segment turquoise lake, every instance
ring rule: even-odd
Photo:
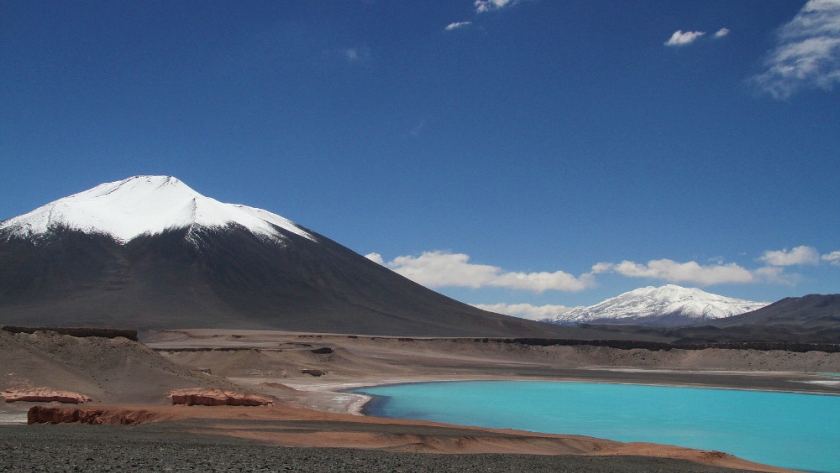
[[[479,381],[423,383],[361,388],[352,391],[376,397],[364,408],[369,415],[425,420],[463,425],[516,429],[549,433],[577,434],[627,442],[636,441],[676,445],[700,449],[722,451],[749,460],[776,466],[811,471],[840,473],[840,396],[814,395],[753,391],[570,382]]]

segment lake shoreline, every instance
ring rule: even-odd
[[[745,391],[826,396],[840,396],[840,393],[814,392],[810,391],[779,389],[763,389],[744,387],[730,387],[715,385],[695,385],[660,383],[624,382],[606,381],[599,379],[575,380],[571,379],[527,379],[478,378],[474,379],[448,379],[426,380],[408,380],[392,382],[388,381],[384,382],[366,383],[357,387],[336,389],[330,391],[338,393],[350,393],[368,398],[355,403],[347,409],[347,413],[355,415],[372,415],[366,412],[366,407],[370,402],[374,401],[375,395],[362,394],[354,391],[368,387],[397,386],[411,384],[440,383],[452,383],[478,381],[525,382],[585,383],[627,385],[659,387],[686,388]]]
[[[625,442],[646,442],[678,445],[688,448],[718,450],[763,463],[839,473],[840,456],[830,453],[840,437],[830,426],[840,424],[840,399],[836,396],[750,390],[581,382],[516,381],[509,382],[489,381],[407,384],[362,388],[361,392],[375,399],[365,407],[364,414],[389,418],[406,418],[492,428],[504,427],[546,433],[574,434]]]
[[[354,382],[286,383],[297,390],[337,395],[335,399],[326,396],[319,405],[324,410],[331,412],[343,412],[356,415],[363,415],[364,406],[371,399],[358,399],[347,404],[345,395],[365,396],[352,391],[359,388],[424,383],[484,381],[536,381],[547,382],[592,383],[690,388],[768,392],[833,396],[840,396],[840,389],[833,392],[822,389],[808,389],[808,382],[819,381],[803,379],[803,373],[781,372],[758,373],[753,372],[711,371],[643,370],[598,368],[576,370],[573,376],[555,377],[485,376],[478,375],[466,377],[424,376],[400,378],[372,379]],[[655,377],[669,374],[688,378],[681,382],[670,379],[659,379]],[[819,378],[837,375],[816,372],[813,376]],[[620,373],[630,376],[610,377],[607,373]],[[829,386],[840,386],[840,382],[827,380],[835,384]],[[739,377],[738,382],[731,377]],[[755,380],[765,381],[759,384]]]

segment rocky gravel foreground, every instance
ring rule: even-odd
[[[292,448],[268,446],[249,441],[222,437],[184,434],[158,425],[131,426],[39,425],[35,426],[0,426],[0,472],[73,472],[168,472],[183,471],[216,472],[475,472],[676,472],[702,473],[742,471],[701,465],[681,460],[640,457],[596,457],[481,454],[477,455],[452,455],[387,452],[383,451],[329,448]]]

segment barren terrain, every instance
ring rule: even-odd
[[[416,338],[378,337],[255,331],[222,332],[211,330],[164,331],[147,337],[146,344],[177,365],[227,379],[256,392],[273,395],[301,406],[334,412],[356,412],[365,399],[357,395],[335,392],[342,389],[369,385],[440,380],[511,379],[580,380],[606,382],[700,386],[840,394],[840,379],[823,374],[840,372],[840,353],[709,349],[705,350],[626,350],[595,346],[532,346],[483,338]],[[306,393],[289,391],[289,387]]]
[[[373,449],[377,451],[476,454],[517,454],[612,458],[588,471],[631,470],[639,456],[671,462],[659,466],[677,472],[685,461],[718,467],[776,471],[720,453],[646,444],[630,444],[570,435],[550,435],[501,430],[468,428],[402,420],[359,416],[367,397],[340,391],[352,387],[400,382],[482,379],[534,379],[702,386],[840,394],[840,379],[829,374],[840,373],[840,353],[742,350],[621,349],[598,346],[540,346],[500,339],[474,338],[408,338],[203,329],[146,333],[139,343],[122,338],[79,337],[40,332],[31,334],[0,332],[0,391],[20,393],[27,389],[77,393],[92,400],[65,408],[51,402],[52,410],[37,422],[66,419],[96,423],[151,423],[174,437],[186,432],[212,439],[235,438],[254,446],[266,444],[285,447]],[[202,407],[170,406],[172,391],[189,388],[246,393],[273,400],[274,407]],[[21,423],[30,407],[44,403],[18,402],[0,403],[0,423]],[[43,432],[48,438],[52,431],[12,426],[3,428],[8,441],[30,442],[32,432]],[[94,432],[95,426],[78,426],[79,433]],[[532,457],[534,469],[543,461]],[[586,466],[571,460],[566,465]]]

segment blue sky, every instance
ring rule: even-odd
[[[640,286],[673,283],[739,298],[771,301],[807,293],[840,293],[840,1],[585,1],[511,0],[420,2],[292,1],[0,2],[0,219],[10,218],[66,195],[138,174],[172,174],[206,196],[274,211],[446,294],[468,303],[586,306]]]

